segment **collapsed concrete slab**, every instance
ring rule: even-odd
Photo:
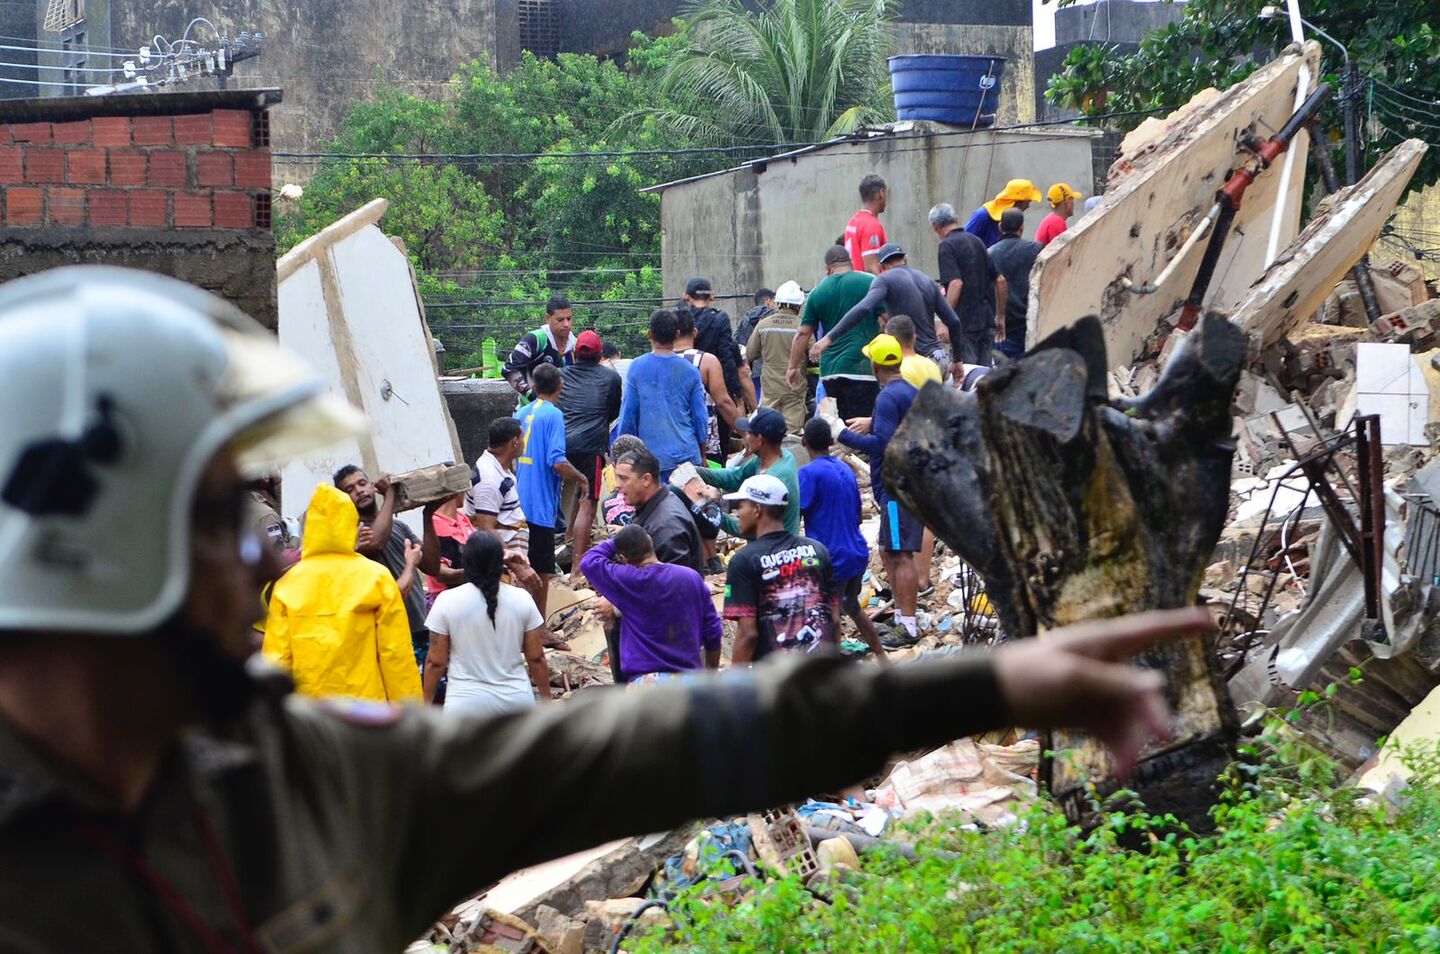
[[[1179,347],[1155,388],[1139,401],[1107,400],[1104,331],[1093,316],[1058,332],[1016,363],[993,371],[969,394],[931,383],[922,391],[886,452],[885,479],[898,498],[985,578],[987,594],[1012,636],[1030,636],[1059,626],[1147,609],[1191,606],[1228,511],[1232,452],[1230,406],[1246,350],[1246,337],[1222,316],[1211,313]],[[1232,758],[1234,719],[1214,653],[1206,642],[1195,640],[1147,649],[1139,661],[1167,673],[1176,722],[1173,738],[1144,752],[1131,785],[1151,808],[1204,824],[1217,774]],[[1051,749],[1074,751],[1049,763],[1050,790],[1074,819],[1091,820],[1086,785],[1111,776],[1109,756],[1096,741],[1056,732]]]
[[[1293,113],[1302,66],[1318,74],[1319,46],[1308,42],[1302,49],[1294,48],[1200,108],[1179,115],[1158,140],[1151,139],[1138,153],[1123,156],[1113,168],[1100,214],[1085,215],[1041,252],[1031,277],[1027,348],[1087,315],[1099,315],[1111,362],[1132,364],[1161,320],[1174,313],[1191,288],[1204,252],[1204,236],[1187,246],[1235,162],[1242,142],[1254,135],[1265,139],[1281,128]],[[1262,271],[1269,228],[1281,201],[1279,168],[1262,175],[1246,190],[1204,306],[1224,311],[1232,308]],[[1298,233],[1303,176],[1295,175],[1283,205],[1282,246]],[[1155,292],[1137,295],[1125,286],[1152,283],[1174,262],[1175,266]],[[1302,152],[1308,148],[1308,136],[1302,132],[1289,147]]]
[[[283,508],[286,516],[299,517],[317,483],[327,483],[338,466],[355,462],[371,474],[408,471],[463,459],[455,429],[437,381],[433,346],[407,256],[377,225],[389,204],[379,198],[299,244],[277,262],[280,341],[311,363],[327,380],[332,390],[368,415],[371,424],[365,435],[290,464],[283,473]],[[420,532],[418,511],[401,516]]]
[[[1304,230],[1251,287],[1233,314],[1231,319],[1264,344],[1270,344],[1311,318],[1331,295],[1336,286],[1373,245],[1404,192],[1428,147],[1424,142],[1411,139],[1392,149],[1361,181],[1336,193],[1328,210],[1322,210],[1307,225]]]

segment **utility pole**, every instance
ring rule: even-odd
[[[1360,84],[1357,64],[1350,59],[1346,49],[1344,89],[1342,100],[1345,131],[1346,171],[1347,185],[1354,185],[1358,179],[1359,155],[1358,129],[1355,98],[1359,94]]]

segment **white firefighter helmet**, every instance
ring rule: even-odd
[[[796,281],[790,280],[781,285],[773,297],[777,304],[790,305],[797,308],[803,304],[806,298],[804,291]]]
[[[238,308],[202,290],[159,274],[102,266],[78,266],[53,270],[0,285],[0,607],[0,632],[21,630],[128,634],[151,629],[179,609],[188,586],[191,509],[199,477],[217,452],[229,447],[252,472],[352,435],[364,424],[361,415],[327,391],[324,381]]]

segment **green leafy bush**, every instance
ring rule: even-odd
[[[1400,804],[1340,787],[1334,766],[1303,742],[1285,718],[1272,722],[1224,777],[1225,796],[1213,812],[1215,830],[1205,835],[1189,831],[1172,817],[1114,810],[1088,835],[1067,824],[1052,804],[1041,801],[1015,829],[976,834],[953,825],[929,825],[919,839],[919,861],[867,855],[864,873],[848,878],[823,900],[792,878],[757,885],[754,893],[733,910],[704,897],[703,883],[672,903],[672,926],[626,944],[630,952],[966,952],[1231,952],[1440,951],[1440,792],[1440,758],[1434,750],[1409,754],[1412,782]]]

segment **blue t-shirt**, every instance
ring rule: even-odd
[[[626,378],[616,435],[637,435],[659,462],[663,474],[687,461],[703,466],[700,448],[707,442],[709,431],[704,389],[699,372],[684,356],[653,354],[639,356],[633,361]]]
[[[1002,235],[999,223],[991,217],[987,209],[982,205],[972,216],[965,226],[965,231],[980,238],[987,248],[996,244],[1001,239]]]
[[[519,412],[524,446],[514,465],[521,505],[529,524],[553,528],[556,524],[561,479],[554,469],[555,464],[566,459],[566,440],[563,414],[555,405],[541,398]]]
[[[861,515],[861,496],[857,479],[848,465],[830,455],[816,458],[798,472],[799,497],[805,525],[805,535],[824,544],[830,553],[836,581],[842,581],[862,576],[869,564],[868,547],[860,531]]]

